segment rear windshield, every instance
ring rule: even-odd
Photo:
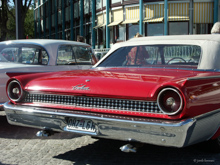
[[[30,45],[26,46],[22,45],[14,45],[16,46],[11,46],[3,47],[0,51],[0,62],[10,62],[28,64],[34,64],[47,65],[49,60],[49,57],[47,53],[43,48]]]
[[[190,66],[197,67],[200,59],[201,53],[201,47],[196,45],[148,45],[144,46],[134,46],[124,47],[120,48],[114,52],[97,67],[132,67],[136,66],[140,67],[149,66],[182,66],[182,67],[186,66],[186,67]]]

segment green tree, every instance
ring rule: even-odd
[[[8,7],[7,3],[8,5],[8,0],[1,0],[0,13],[0,41],[4,41],[5,40],[7,35],[7,30],[9,29],[7,29],[8,13]]]
[[[7,38],[12,39],[14,39],[16,35],[16,26],[15,22],[16,18],[15,13],[15,0],[11,1],[12,0],[0,0],[2,1],[2,5],[0,8],[0,40],[3,41],[7,39]],[[21,10],[20,8],[21,15],[21,19],[20,17],[21,23],[21,34],[22,38],[26,38],[26,34],[27,35],[33,38],[34,29],[34,25],[33,8],[32,9],[33,4],[32,1],[34,0],[19,0],[17,1],[21,3]]]
[[[33,15],[34,11],[33,8],[31,9],[29,9],[26,16],[24,24],[24,35],[27,36],[27,34],[29,38],[34,38],[34,13]]]
[[[34,38],[34,19],[33,12],[34,12],[33,8],[30,8],[27,13],[25,19],[23,31],[23,38],[25,38],[28,34],[28,38]],[[9,15],[8,20],[8,25],[7,23],[8,31],[8,38],[11,39],[15,39],[16,37],[15,31],[16,27],[15,18],[11,15],[13,14],[14,16],[15,11],[15,7],[13,7],[10,11],[12,14]]]

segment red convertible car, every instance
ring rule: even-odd
[[[43,130],[38,135],[47,135],[52,132],[66,131],[101,138],[114,139],[135,142],[146,143],[163,146],[178,147],[183,147],[202,142],[207,141],[211,144],[213,151],[220,151],[220,48],[220,35],[188,35],[186,36],[168,36],[135,38],[123,43],[115,44],[107,54],[92,68],[88,70],[64,71],[49,73],[40,73],[20,75],[17,73],[6,73],[11,77],[7,84],[7,93],[10,101],[4,104],[5,111],[9,124],[39,128]]]

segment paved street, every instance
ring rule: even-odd
[[[88,136],[80,136],[75,134],[63,133],[56,134],[48,138],[40,138],[35,136],[37,129],[28,128],[22,127],[12,126],[7,123],[6,117],[4,112],[0,110],[0,164],[9,165],[35,165],[33,164],[42,165],[72,165],[70,164],[79,165],[103,165],[107,164],[111,165],[118,164],[122,165],[157,164],[183,165],[184,164],[198,164],[205,165],[220,164],[220,154],[212,154],[204,151],[200,145],[196,145],[181,149],[173,148],[169,148],[150,145],[145,145],[139,149],[137,153],[124,153],[119,150],[119,147],[127,143],[126,142],[93,139]]]

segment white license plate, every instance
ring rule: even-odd
[[[79,118],[68,118],[67,121],[67,129],[72,130],[84,131],[91,132],[95,132],[95,124],[90,120]]]

